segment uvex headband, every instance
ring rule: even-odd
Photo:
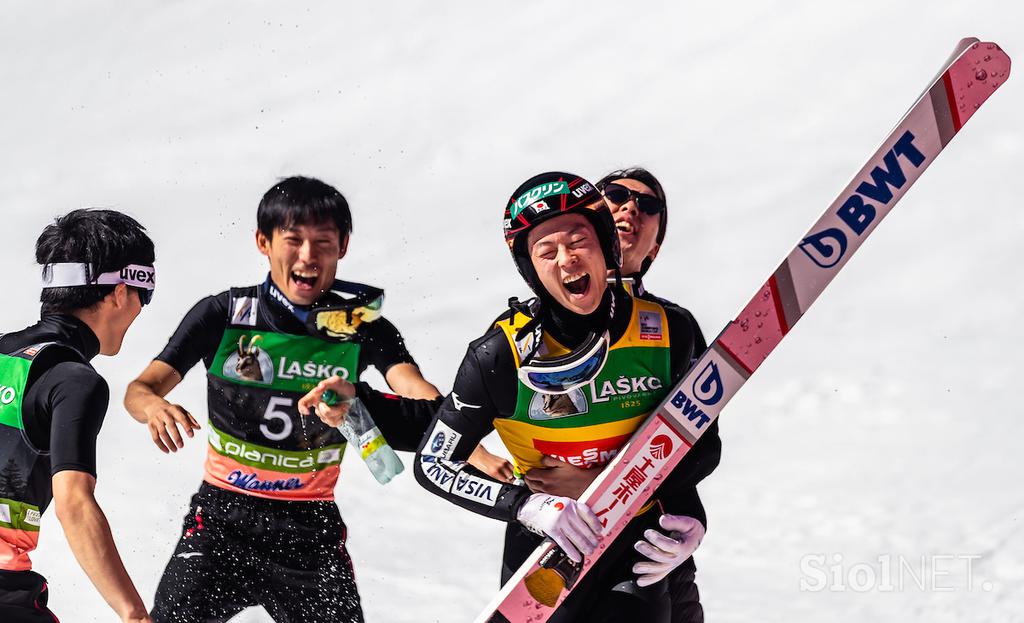
[[[53,288],[74,287],[92,285],[115,285],[120,283],[146,291],[146,299],[143,303],[148,303],[155,288],[155,268],[150,266],[130,264],[119,270],[107,272],[93,276],[91,265],[83,263],[53,263],[44,265],[42,276],[42,288]]]

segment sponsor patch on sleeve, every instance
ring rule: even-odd
[[[460,472],[456,475],[454,485],[451,489],[451,493],[468,500],[493,507],[496,502],[498,493],[501,487],[499,483],[482,478],[464,472]]]
[[[451,492],[453,481],[455,480],[456,472],[449,468],[444,462],[429,456],[422,456],[419,463],[420,468],[430,481],[437,487],[445,492]]]
[[[421,455],[428,456],[439,457],[443,459],[450,459],[458,443],[461,438],[461,434],[456,431],[442,421],[438,420],[433,430],[430,434],[428,443],[423,449]]]

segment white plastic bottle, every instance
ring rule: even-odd
[[[362,458],[377,481],[382,484],[386,484],[404,470],[404,465],[374,423],[370,413],[357,397],[348,401],[349,409],[344,421],[338,428],[347,440],[350,447],[359,449]],[[321,401],[330,406],[334,406],[342,402],[334,391],[329,390],[323,394]]]

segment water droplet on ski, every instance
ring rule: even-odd
[[[975,74],[975,78],[979,81],[984,81],[988,76],[988,75],[985,69],[979,69]]]
[[[759,336],[754,338],[754,343],[759,344],[762,342],[762,338]]]
[[[992,59],[991,55],[987,54],[983,57],[983,60],[987,62],[992,60]]]

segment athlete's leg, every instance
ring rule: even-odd
[[[266,561],[268,577],[274,579],[264,589],[259,601],[277,623],[363,623],[363,616],[351,561],[346,548],[346,528],[334,503],[299,503],[283,517],[276,517],[274,534],[260,550]]]
[[[48,588],[45,578],[37,573],[30,571],[11,572],[7,571],[0,571],[0,621],[7,623],[56,623],[59,619],[47,608],[48,594]]]
[[[193,497],[189,512],[183,523],[182,535],[158,585],[152,616],[155,623],[218,623],[227,620],[248,606],[256,604],[246,589],[246,582],[251,573],[250,561],[254,556],[247,539],[238,539],[232,523],[230,509],[223,508],[216,495],[206,495],[202,489]]]

